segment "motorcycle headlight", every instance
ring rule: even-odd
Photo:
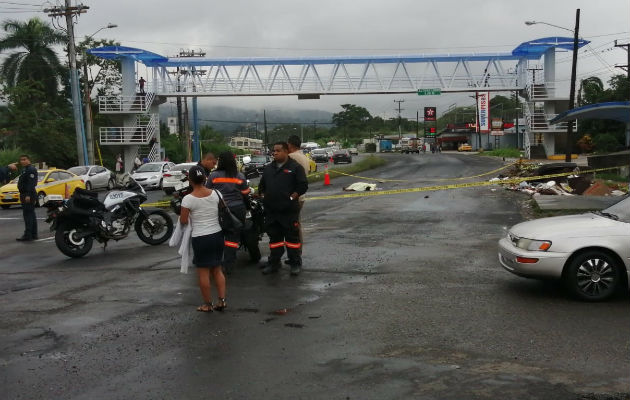
[[[519,248],[530,251],[546,251],[550,248],[552,243],[551,241],[541,240],[528,239],[524,238],[520,238],[516,241],[515,245]]]

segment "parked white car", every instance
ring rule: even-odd
[[[109,190],[113,189],[115,185],[115,176],[112,171],[102,166],[94,165],[90,165],[86,166],[78,166],[68,169],[68,171],[80,177],[85,183],[86,190],[91,190],[101,188],[105,188]]]
[[[163,174],[163,179],[162,188],[167,195],[171,194],[175,191],[175,187],[179,184],[182,183],[181,180],[187,173],[189,169],[193,166],[197,165],[197,163],[192,162],[190,163],[181,163],[176,165],[167,172]]]
[[[175,164],[171,162],[150,162],[140,166],[139,168],[132,173],[133,179],[143,187],[148,189],[149,188],[159,189],[162,188],[163,180],[163,174],[169,171]]]
[[[561,279],[570,291],[583,300],[598,301],[607,299],[623,286],[627,287],[630,277],[630,197],[626,197],[606,210],[576,215],[543,218],[518,224],[509,229],[507,236],[499,241],[499,261],[506,270],[523,277]]]

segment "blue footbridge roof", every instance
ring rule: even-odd
[[[109,46],[90,49],[87,53],[106,59],[112,59],[131,58],[150,67],[210,66],[215,65],[273,65],[277,64],[292,65],[317,64],[350,64],[416,62],[447,62],[470,61],[537,59],[539,59],[549,48],[558,48],[572,51],[574,39],[569,37],[546,37],[522,43],[511,52],[489,53],[433,54],[384,55],[368,56],[330,56],[308,57],[231,57],[227,58],[177,57],[166,57],[143,49],[121,46]],[[580,38],[579,48],[590,42]]]

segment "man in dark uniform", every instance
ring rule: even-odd
[[[273,155],[274,161],[265,167],[259,184],[259,191],[262,196],[265,209],[265,224],[270,243],[270,253],[267,264],[262,271],[264,275],[277,272],[281,265],[281,259],[286,245],[288,258],[288,263],[291,267],[291,275],[296,276],[301,272],[302,261],[300,251],[301,245],[299,233],[299,207],[298,198],[308,190],[308,184],[304,168],[288,156],[288,146],[286,142],[276,142],[273,148]]]
[[[17,167],[13,162],[12,164],[10,164],[5,167],[0,167],[0,185],[4,185],[10,181],[11,173],[11,172],[16,171]]]
[[[19,162],[23,169],[18,180],[18,188],[23,211],[23,216],[25,224],[25,230],[22,237],[15,239],[19,241],[31,241],[37,239],[37,224],[35,212],[35,203],[37,199],[36,187],[38,179],[38,173],[36,168],[31,163],[29,156],[25,155],[20,155]]]

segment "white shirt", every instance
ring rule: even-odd
[[[189,194],[183,197],[182,206],[190,210],[189,216],[192,221],[192,237],[195,237],[207,235],[219,232],[221,229],[218,218],[218,205],[219,199],[214,190],[213,190],[210,196],[199,198]]]
[[[304,169],[306,175],[309,175],[310,165],[309,159],[305,156],[303,152],[299,150],[296,151],[291,153],[289,153],[289,157],[291,158],[300,164]]]

